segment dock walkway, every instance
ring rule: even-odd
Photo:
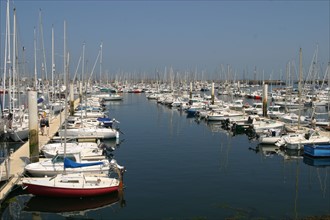
[[[25,165],[29,162],[30,158],[29,157],[30,154],[29,149],[29,141],[26,141],[22,146],[10,155],[9,160],[9,178],[5,184],[4,184],[0,190],[0,205],[2,202],[11,191],[13,187],[17,185],[21,177],[24,173],[24,169]],[[51,140],[57,132],[64,120],[65,115],[65,111],[62,111],[61,113],[50,119],[48,134],[42,136],[39,131],[38,141],[39,139],[39,149]],[[74,104],[75,108],[79,102],[78,98]]]

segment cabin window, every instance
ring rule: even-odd
[[[61,182],[66,183],[79,183],[79,180],[74,180],[62,179]]]

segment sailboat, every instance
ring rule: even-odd
[[[55,155],[52,159],[48,159],[26,165],[24,169],[30,174],[35,177],[53,176],[64,171],[64,165],[67,172],[73,173],[77,172],[106,174],[107,175],[115,169],[122,169],[123,167],[117,164],[116,160],[112,159],[109,163],[109,160],[104,158],[103,160],[98,158],[89,160],[81,157],[81,155],[79,152],[67,154],[65,158],[64,158],[63,154],[59,154]]]
[[[15,108],[15,102],[16,98],[15,96],[17,88],[15,81],[17,80],[18,72],[16,66],[17,62],[18,63],[16,51],[17,47],[16,21],[16,10],[14,10],[13,19],[13,47],[12,52],[13,50],[12,61],[12,70],[9,70],[9,106],[9,111],[12,115],[10,117],[12,121],[8,124],[7,131],[10,138],[14,141],[20,141],[24,140],[28,138],[29,131],[28,124],[28,115],[23,108],[19,107],[20,108]],[[10,53],[8,55],[8,63],[11,64],[10,57]],[[10,41],[10,37],[8,37],[8,41]],[[10,46],[7,51],[10,51]]]
[[[7,127],[7,132],[10,139],[16,142],[28,139],[29,131],[29,119],[27,111],[21,110],[17,112],[13,111],[14,118],[13,119],[10,127]]]
[[[122,187],[122,179],[113,178],[102,176],[98,174],[72,173],[63,174],[59,174],[53,177],[35,177],[25,178],[22,180],[23,188],[27,190],[28,193],[38,196],[63,197],[82,197],[97,196],[119,191]]]

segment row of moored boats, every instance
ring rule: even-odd
[[[57,135],[48,143],[41,147],[40,151],[41,157],[38,162],[30,163],[25,166],[26,176],[22,178],[22,185],[29,193],[40,196],[63,197],[75,197],[96,196],[120,191],[123,187],[123,175],[126,169],[117,163],[113,156],[113,152],[119,144],[119,129],[117,125],[120,122],[115,119],[110,119],[105,112],[107,103],[105,102],[104,97],[92,96],[79,104],[73,115],[68,117],[59,130]]]

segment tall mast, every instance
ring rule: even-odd
[[[35,88],[35,91],[39,90],[38,89],[38,85],[37,70],[37,60],[36,49],[37,51],[36,44],[36,28],[34,28],[34,70],[35,86],[34,84]]]
[[[6,20],[6,26],[5,43],[5,49],[4,58],[5,56],[4,64],[3,81],[3,91],[5,94],[6,89],[7,65],[8,64],[9,66],[11,62],[10,59],[11,59],[10,56],[10,17],[9,4],[9,0],[7,0]],[[5,105],[5,96],[3,96],[3,100],[2,107],[6,106]]]
[[[103,52],[103,42],[101,42],[100,49],[100,77],[99,82],[100,80],[100,85],[101,87],[101,83],[102,79],[101,80],[102,72],[102,66]]]
[[[66,88],[65,93],[65,102],[64,119],[64,159],[66,156],[66,144],[67,126],[67,121],[68,103],[68,92],[66,81],[67,83],[66,77],[67,79],[68,71],[68,61],[66,58],[66,21],[64,21],[64,53],[65,57],[64,62],[64,84]],[[64,173],[66,173],[65,166],[64,167]]]
[[[82,73],[81,78],[82,84],[84,81],[84,77],[85,71],[84,67],[85,69],[85,41],[83,44],[82,59]],[[82,100],[82,98],[80,101],[81,104]]]
[[[301,83],[302,79],[302,50],[300,47],[299,56],[299,79],[298,88],[299,104],[299,108],[298,125],[298,129],[300,129],[301,115],[301,106],[302,102],[301,104],[302,87]]]
[[[45,75],[45,80],[48,81],[48,77],[47,74],[48,76],[46,61],[46,57],[44,44],[43,33],[43,27],[42,20],[41,9],[39,9],[39,15],[40,29],[41,45],[41,46],[43,53],[43,60],[42,65]]]
[[[52,101],[54,101],[55,90],[54,83],[55,66],[55,59],[54,52],[55,54],[54,47],[54,28],[52,25],[52,74],[51,76],[52,80],[51,78],[52,82]]]
[[[7,16],[8,32],[8,51],[8,61],[7,59],[8,67],[8,79],[9,77],[8,83],[8,87],[9,109],[11,112],[12,108],[12,74],[12,66],[11,55],[10,51],[11,51],[10,30],[10,22],[9,5],[9,0],[8,1],[8,9],[7,7],[8,12]]]
[[[12,63],[13,61],[12,68],[12,101],[12,108],[14,108],[15,93],[14,89],[17,89],[15,88],[16,72],[16,63],[17,59],[16,58],[16,10],[14,7],[13,20],[13,56]]]
[[[66,21],[64,21],[64,47],[63,52],[64,50],[63,54],[64,60],[63,59],[64,63],[63,61],[64,65],[64,72],[63,70],[64,76],[64,83],[65,89],[67,89],[66,84],[67,86],[65,73],[66,71],[66,64],[67,60],[66,55]]]

